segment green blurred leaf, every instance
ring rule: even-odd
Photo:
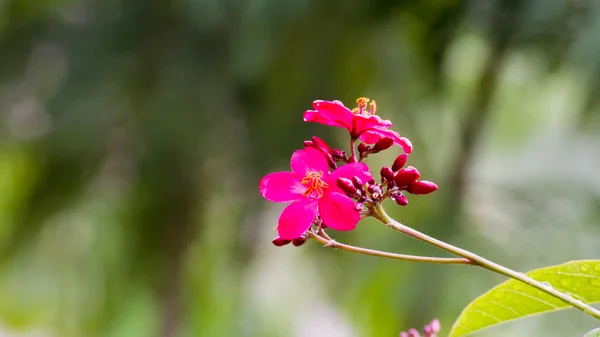
[[[595,329],[587,333],[584,337],[599,337],[600,335],[600,328],[596,328],[598,329]]]
[[[463,311],[452,327],[449,337],[456,337],[465,336],[482,329],[513,320],[541,313],[569,308],[569,305],[537,289],[516,280],[511,279],[490,290],[470,303]],[[547,282],[558,290],[570,294],[574,298],[590,303],[600,302],[600,260],[581,260],[568,262],[560,265],[543,268],[532,271],[526,274],[541,282]]]

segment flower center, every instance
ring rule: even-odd
[[[305,177],[301,181],[302,184],[308,187],[306,191],[302,194],[305,196],[310,196],[318,198],[322,197],[324,192],[322,192],[330,186],[325,182],[322,179],[323,172],[319,171],[317,172],[307,172]],[[316,196],[312,194],[316,192]]]
[[[356,115],[364,115],[368,116],[373,115],[376,113],[376,104],[375,100],[369,100],[371,99],[364,97],[360,97],[362,98],[358,98],[356,102],[358,107],[353,109],[352,113]]]

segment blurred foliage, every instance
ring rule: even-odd
[[[474,1],[244,0],[8,0],[0,1],[0,187],[0,298],[1,336],[391,336],[439,316],[445,333],[468,301],[503,280],[480,270],[458,267],[413,265],[318,249],[313,243],[299,249],[271,247],[270,242],[280,207],[266,204],[257,194],[257,180],[269,171],[285,168],[291,153],[313,134],[344,147],[344,132],[302,123],[301,115],[314,99],[339,99],[350,105],[357,96],[376,98],[381,116],[393,120],[397,130],[412,140],[416,149],[409,162],[442,187],[435,196],[411,198],[409,207],[391,211],[400,221],[519,269],[527,270],[572,259],[598,257],[600,186],[600,116],[600,3],[590,0]],[[485,331],[481,336],[581,335],[595,327],[593,321],[576,313],[561,313]],[[339,240],[389,251],[440,254],[366,220],[355,232],[338,234]],[[392,162],[393,155],[373,158],[373,165]]]

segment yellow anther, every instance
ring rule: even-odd
[[[302,184],[308,187],[306,191],[302,195],[306,196],[310,195],[313,191],[317,193],[318,197],[322,197],[324,192],[322,191],[330,186],[321,179],[323,173],[319,171],[320,172],[307,172],[306,176],[301,180]]]

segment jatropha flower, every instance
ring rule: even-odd
[[[422,337],[436,337],[438,332],[440,331],[441,327],[440,323],[438,319],[434,319],[432,322],[424,327],[424,336]],[[402,332],[400,333],[400,337],[421,337],[421,335],[417,329],[411,328],[406,332]]]
[[[389,129],[392,125],[391,121],[382,119],[374,113],[376,113],[376,102],[367,98],[359,98],[357,101],[358,107],[351,110],[344,106],[342,102],[338,101],[331,101],[317,100],[312,103],[315,110],[309,110],[304,113],[304,120],[307,122],[315,122],[331,126],[346,128],[353,139],[359,139],[365,143],[373,145],[384,138],[388,138],[392,139],[394,143],[402,147],[404,152],[408,154],[412,152],[412,144],[408,139]]]
[[[277,229],[279,237],[273,242],[277,245],[282,245],[302,237],[311,226],[318,215],[326,226],[333,229],[343,231],[351,230],[355,228],[360,219],[360,214],[353,199],[346,195],[337,185],[338,178],[355,179],[366,182],[371,180],[372,176],[365,163],[354,163],[343,165],[330,173],[328,159],[321,151],[313,147],[307,147],[302,150],[295,151],[292,156],[290,165],[292,172],[277,172],[269,174],[260,181],[260,191],[263,197],[270,201],[277,202],[293,202],[283,210],[279,218]]]

